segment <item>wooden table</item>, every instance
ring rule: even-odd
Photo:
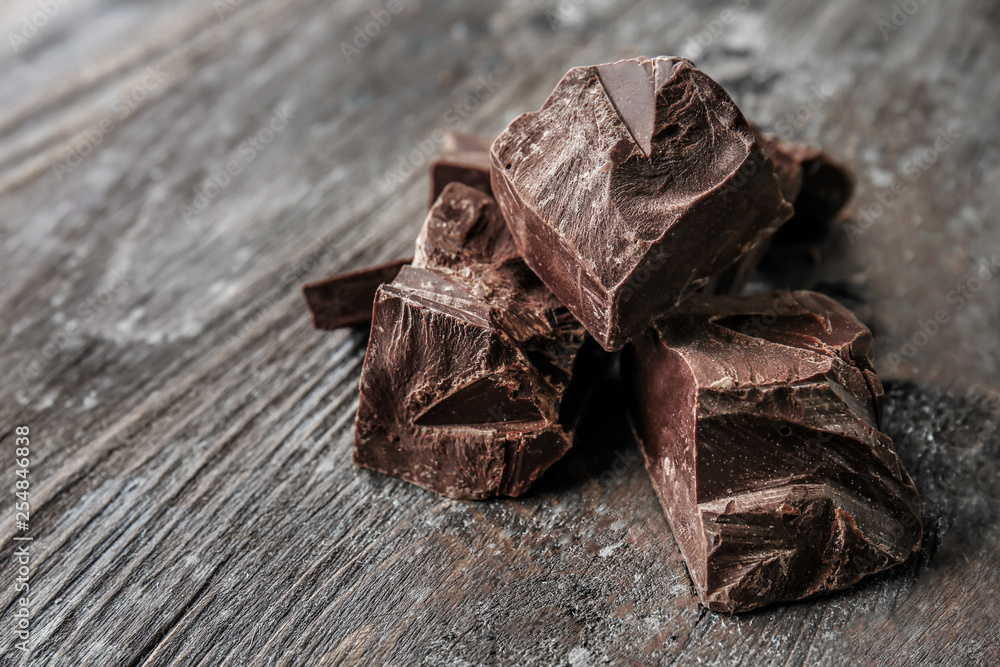
[[[147,2],[8,0],[0,11],[0,263],[0,378],[3,494],[0,661],[5,665],[431,664],[759,664],[986,665],[1000,661],[1000,500],[998,279],[976,277],[977,263],[1000,255],[1000,41],[1000,4],[989,2],[778,2],[628,2],[624,0],[489,3],[405,1],[394,15],[376,1],[242,0]],[[587,437],[527,497],[478,503],[453,502],[350,464],[364,334],[312,330],[298,288],[303,282],[409,253],[426,204],[426,165],[444,128],[496,133],[517,114],[537,107],[569,67],[660,53],[688,55],[728,89],[747,115],[787,138],[820,144],[856,169],[860,187],[847,215],[855,228],[839,227],[818,247],[788,254],[757,285],[812,287],[839,297],[873,327],[887,388],[886,425],[922,495],[926,540],[910,562],[840,594],[734,617],[701,610],[620,412],[588,415]],[[30,428],[30,529],[19,530],[14,517],[17,425]],[[30,654],[17,650],[18,549],[29,544]],[[608,385],[603,402],[620,407],[616,386]]]

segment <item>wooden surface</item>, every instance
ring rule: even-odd
[[[1000,254],[1000,122],[1000,6],[992,2],[925,2],[891,33],[892,2],[648,2],[565,0],[560,3],[410,2],[348,63],[341,48],[382,4],[358,1],[66,2],[14,54],[9,37],[43,6],[31,0],[10,0],[0,8],[0,296],[0,440],[5,514],[0,529],[0,662],[5,665],[431,664],[759,664],[989,665],[1000,658],[1000,563],[998,279],[974,282],[977,261]],[[620,413],[591,415],[586,437],[526,498],[480,503],[453,502],[350,465],[350,450],[364,335],[312,331],[297,287],[332,273],[408,254],[426,202],[425,157],[443,128],[497,133],[515,114],[537,108],[566,69],[626,56],[687,54],[728,89],[749,117],[789,138],[819,143],[856,169],[861,185],[848,214],[855,222],[898,179],[898,195],[853,244],[839,228],[817,249],[791,253],[758,284],[820,288],[855,308],[875,330],[887,397],[886,425],[922,494],[926,544],[910,562],[837,595],[731,618],[701,610]],[[18,535],[31,535],[31,636],[28,656],[14,648]],[[14,525],[14,427],[30,427],[30,531]],[[241,171],[217,192],[211,178],[232,159]],[[940,129],[956,136],[937,154],[928,153]],[[948,317],[929,336],[921,330],[940,310]],[[286,124],[262,144],[276,112]],[[713,26],[701,51],[688,41]],[[608,386],[604,403],[616,407],[616,387]],[[418,164],[396,178],[407,155]]]

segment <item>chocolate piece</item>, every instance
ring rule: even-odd
[[[313,323],[316,329],[331,330],[351,326],[368,325],[372,317],[372,305],[378,287],[393,280],[403,266],[410,263],[412,259],[403,259],[338,275],[324,280],[302,286],[302,291],[308,307],[313,317]]]
[[[769,249],[775,244],[820,241],[826,233],[830,224],[846,204],[853,192],[854,178],[848,170],[820,149],[806,144],[785,141],[776,136],[762,133],[751,124],[761,144],[771,158],[784,198],[794,205],[794,215],[779,228],[770,241],[761,244],[710,282],[704,291],[717,294],[740,294]]]
[[[707,283],[710,278],[765,241],[793,210],[782,196],[770,160],[736,106],[720,86],[685,59],[661,57],[570,69],[539,111],[520,116],[493,142],[492,153],[492,188],[524,259],[606,350],[617,350],[673,305]]]
[[[735,612],[848,587],[864,576],[904,561],[920,545],[921,533],[917,494],[888,437],[879,431],[883,390],[872,368],[870,332],[846,309],[825,296],[807,291],[743,297],[696,297],[656,323],[634,346],[631,365],[636,391],[635,422],[648,470],[703,605],[714,611]]]
[[[785,141],[773,136],[764,135],[764,146],[772,157],[780,156],[780,160],[790,163],[790,170],[798,172],[799,189],[785,198],[794,202],[795,215],[775,234],[774,242],[815,242],[824,236],[830,224],[847,203],[853,193],[855,182],[853,175],[842,165],[822,150],[810,145]]]
[[[492,195],[490,180],[490,139],[453,130],[449,130],[444,137],[441,154],[430,165],[430,177],[431,187],[430,206],[434,203],[449,183],[459,182]]]
[[[582,399],[570,387],[574,361],[584,342],[584,329],[521,260],[494,199],[460,183],[449,184],[430,212],[418,239],[413,265],[402,270],[396,280],[377,291],[370,339],[361,381],[354,459],[358,465],[405,479],[444,496],[467,499],[521,495],[540,474],[567,451]]]

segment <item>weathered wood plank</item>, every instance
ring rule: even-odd
[[[167,4],[83,0],[62,6],[18,54],[0,47],[0,255],[5,279],[0,287],[0,446],[12,453],[14,425],[31,426],[32,660],[14,650],[14,513],[0,523],[0,652],[6,664],[667,664],[993,664],[1000,655],[998,591],[998,301],[1000,281],[985,279],[972,291],[977,261],[1000,254],[1000,236],[988,217],[998,202],[1000,80],[996,76],[998,11],[989,2],[927,3],[884,39],[877,21],[890,15],[892,3],[627,3],[614,0],[532,4],[408,3],[348,64],[339,46],[369,21],[377,2],[245,1],[221,6],[189,0]],[[853,243],[840,229],[814,254],[788,258],[784,269],[764,275],[769,284],[818,287],[850,302],[877,331],[881,372],[892,379],[885,422],[923,496],[927,544],[909,563],[839,595],[731,618],[701,611],[622,418],[592,418],[587,437],[527,498],[483,503],[454,503],[349,464],[364,336],[312,331],[297,288],[302,282],[409,253],[426,201],[425,158],[441,128],[496,132],[516,114],[538,106],[566,68],[635,55],[687,54],[728,88],[748,115],[787,138],[818,142],[858,170],[860,187],[848,217],[862,221],[897,179],[903,188]],[[0,35],[16,30],[38,5],[19,0],[0,8]],[[232,159],[243,168],[215,193],[213,179]],[[917,333],[941,309],[948,320],[924,340]],[[958,137],[930,158],[939,129]],[[690,42],[715,20],[719,35]],[[4,478],[13,479],[13,454],[4,454]]]

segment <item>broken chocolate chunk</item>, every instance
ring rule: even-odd
[[[569,448],[588,381],[571,388],[571,380],[583,373],[573,365],[585,341],[584,329],[522,261],[494,199],[460,182],[447,185],[427,217],[418,239],[413,265],[404,268],[393,282],[379,289],[362,377],[354,454],[356,464],[401,478],[450,498],[480,499],[498,495],[519,496]]]
[[[615,351],[682,299],[705,285],[709,279],[764,242],[793,211],[783,198],[772,163],[745,119],[722,88],[685,59],[661,57],[570,69],[539,111],[520,116],[493,142],[492,153],[492,187],[523,258],[606,350]]]
[[[831,223],[848,202],[854,190],[855,180],[850,171],[821,149],[807,144],[787,141],[774,135],[760,134],[761,143],[773,161],[786,199],[794,204],[794,216],[775,233],[774,242],[814,242],[822,238]]]
[[[713,611],[738,612],[780,601],[789,601],[850,586],[865,576],[905,561],[921,542],[921,527],[917,494],[888,437],[880,431],[882,387],[872,368],[872,334],[847,310],[827,297],[809,291],[740,297],[695,297],[662,319],[636,342],[631,354],[631,374],[635,387],[634,422],[649,473],[702,603]]]
[[[819,148],[805,144],[786,141],[774,135],[762,133],[750,124],[771,159],[785,200],[793,203],[794,211],[793,217],[783,224],[769,241],[761,244],[712,280],[705,290],[710,293],[738,295],[742,292],[769,250],[783,243],[817,243],[827,233],[829,226],[849,200],[854,188],[854,178],[848,170]]]
[[[449,183],[458,182],[492,195],[490,180],[490,157],[489,152],[492,141],[486,138],[449,129],[444,135],[441,154],[437,156],[430,166],[430,179],[431,187],[430,206],[434,203]]]
[[[305,285],[302,289],[305,300],[313,318],[313,323],[316,329],[331,330],[346,327],[368,325],[372,317],[372,305],[376,292],[380,285],[392,281],[403,266],[410,263],[411,259],[403,259],[338,275],[321,281]]]

